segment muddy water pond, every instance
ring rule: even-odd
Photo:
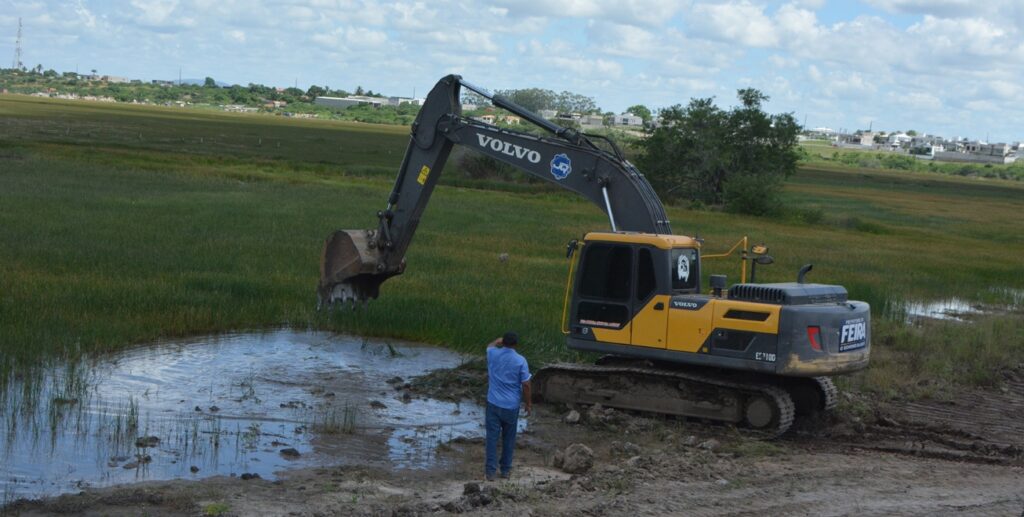
[[[408,343],[379,341],[322,333],[279,331],[192,339],[135,348],[121,354],[52,368],[39,376],[12,378],[0,398],[0,493],[3,499],[43,496],[120,483],[178,478],[195,479],[216,475],[256,475],[270,479],[284,469],[322,465],[369,465],[392,469],[444,468],[436,455],[437,445],[459,437],[480,436],[484,412],[477,404],[448,402],[409,396],[399,388],[408,379],[431,370],[456,366],[465,358],[447,350]]]

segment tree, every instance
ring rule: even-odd
[[[207,88],[213,88],[217,87],[216,81],[211,77],[207,76],[204,81],[204,87]]]
[[[356,90],[355,91],[355,95],[360,96],[364,95],[365,92],[361,86],[357,86]]]
[[[556,95],[553,91],[539,88],[527,88],[525,89],[497,90],[496,94],[506,97],[513,102],[531,111],[538,112],[542,110],[555,109],[555,103]]]
[[[712,98],[692,99],[687,106],[677,105],[661,110],[662,126],[648,131],[648,137],[640,143],[641,151],[638,162],[661,196],[670,201],[688,200],[724,206],[731,211],[755,214],[770,214],[780,207],[781,183],[795,171],[799,154],[797,138],[800,128],[791,113],[768,115],[761,107],[769,98],[756,89],[748,88],[736,92],[741,104],[727,111],[715,106]]]
[[[627,108],[627,112],[640,117],[643,121],[646,124],[650,122],[652,118],[652,114],[649,108],[643,105],[635,105]]]
[[[325,87],[320,87],[315,85],[311,85],[305,94],[311,98],[320,97],[326,95],[329,89]]]
[[[913,137],[918,135],[917,131],[913,129],[911,129],[906,132],[906,134],[909,136]]]

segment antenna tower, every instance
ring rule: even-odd
[[[13,69],[20,70],[22,67],[22,59],[21,61],[22,53],[21,41],[22,39],[22,21],[19,17],[18,24],[18,28],[17,32],[14,56],[12,66]]]

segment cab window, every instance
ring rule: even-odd
[[[587,249],[584,261],[580,287],[580,294],[585,297],[628,302],[630,294],[632,259],[632,248],[625,246],[593,245]]]
[[[638,251],[636,298],[637,302],[644,302],[653,294],[656,288],[656,281],[654,265],[654,260],[650,249],[641,247]]]
[[[672,250],[671,255],[671,269],[672,287],[674,291],[687,291],[696,292],[697,290],[700,276],[697,250],[688,248],[677,248]]]

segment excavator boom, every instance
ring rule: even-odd
[[[321,306],[342,302],[363,302],[377,297],[381,283],[405,270],[404,257],[453,146],[457,144],[509,164],[526,173],[582,195],[600,207],[608,216],[612,229],[657,234],[671,234],[671,228],[663,205],[646,178],[615,149],[607,152],[584,135],[553,123],[501,96],[497,96],[464,81],[455,74],[440,79],[428,96],[411,128],[410,140],[386,207],[378,213],[378,228],[366,230],[337,230],[328,237],[323,249],[318,297]],[[545,137],[506,129],[462,116],[460,98],[462,86],[491,99],[494,104],[531,122],[551,134]]]

